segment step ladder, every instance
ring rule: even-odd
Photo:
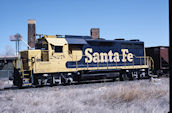
[[[23,82],[23,86],[31,86],[32,85],[31,80],[31,72],[29,71],[24,71],[22,72]],[[26,74],[26,72],[27,72],[27,73]]]

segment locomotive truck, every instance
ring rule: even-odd
[[[50,85],[59,84],[70,84],[74,82],[80,82],[83,76],[88,75],[92,76],[100,74],[105,74],[110,77],[114,80],[118,77],[121,81],[127,79],[131,80],[134,78],[140,79],[145,77],[149,77],[149,72],[151,67],[150,62],[150,57],[147,57],[145,53],[144,42],[137,40],[126,40],[120,39],[112,40],[98,39],[94,39],[90,36],[80,36],[64,35],[66,36],[58,35],[53,36],[47,35],[43,35],[37,39],[34,51],[32,50],[20,51],[20,57],[14,63],[14,68],[13,78],[14,76],[13,84],[20,88],[26,86],[36,86],[48,84]],[[113,74],[117,72],[119,74]]]

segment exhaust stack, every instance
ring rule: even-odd
[[[99,28],[91,28],[90,33],[91,37],[94,39],[99,39],[99,35],[100,37],[99,32]]]
[[[28,20],[28,44],[31,48],[35,48],[36,34],[36,24],[35,26],[36,22],[35,20]],[[29,49],[29,48],[28,47],[28,49]]]

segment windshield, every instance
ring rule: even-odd
[[[38,40],[35,46],[35,49],[48,50],[48,43],[44,40]]]

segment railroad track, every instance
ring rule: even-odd
[[[95,79],[91,80],[83,80],[78,83],[78,82],[73,83],[70,85],[75,85],[90,84],[100,83],[115,82],[119,81],[122,82],[126,82],[124,81],[120,81],[119,79],[115,79],[117,80],[115,81],[111,79]],[[48,85],[45,85],[41,86],[32,87],[34,86],[23,87],[22,89],[35,88],[49,87],[62,86],[70,86],[68,85],[54,85],[52,86]],[[5,87],[2,89],[0,89],[0,91],[13,90],[22,90],[17,88],[19,87],[15,86],[11,85],[13,86]],[[157,78],[168,77],[168,76],[157,77],[156,75],[152,75],[151,77],[155,79]],[[133,79],[135,80],[125,80],[128,81],[135,81],[138,79]],[[151,79],[146,79],[149,80],[153,80]],[[139,79],[142,80],[144,79]]]

